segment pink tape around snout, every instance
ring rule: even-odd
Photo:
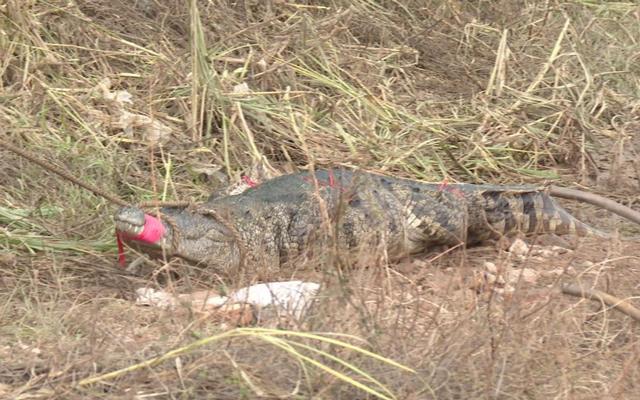
[[[153,244],[160,240],[163,236],[165,232],[164,226],[160,220],[148,214],[145,214],[145,223],[142,231],[139,235],[131,236],[130,239]]]
[[[145,214],[145,223],[142,232],[137,235],[132,235],[116,232],[117,243],[118,247],[118,258],[120,266],[125,267],[126,263],[122,238],[129,240],[133,240],[152,244],[158,242],[163,236],[165,232],[164,226],[160,220],[150,215]]]

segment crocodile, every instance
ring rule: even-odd
[[[391,257],[400,257],[427,251],[435,247],[469,245],[517,232],[528,234],[541,233],[607,236],[577,219],[564,209],[540,186],[426,183],[365,172],[337,168],[295,173],[277,177],[236,195],[212,196],[203,204],[177,207],[165,207],[160,210],[159,234],[152,240],[141,240],[139,236],[147,228],[149,216],[141,208],[121,207],[115,214],[116,231],[128,244],[154,256],[179,257],[195,263],[227,268],[239,267],[244,258],[280,264],[294,255],[303,253],[310,245],[332,237],[339,247],[347,250],[364,245],[383,246]]]

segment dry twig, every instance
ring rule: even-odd
[[[637,321],[640,321],[640,310],[632,305],[627,301],[601,291],[596,289],[588,288],[574,284],[564,284],[561,289],[562,293],[569,295],[598,301],[618,310],[619,311],[629,316]]]

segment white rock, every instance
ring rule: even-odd
[[[551,249],[549,248],[542,248],[544,249],[540,249],[536,252],[536,255],[540,256],[543,258],[549,258],[549,257],[557,255],[557,253]]]
[[[520,270],[512,270],[507,272],[507,279],[510,284],[516,284],[521,278],[523,282],[532,284],[536,282],[540,274],[535,270],[531,268],[524,268]]]
[[[529,252],[529,246],[522,240],[518,238],[514,240],[514,241],[509,248],[509,252],[515,255],[520,256],[526,256]]]
[[[485,261],[484,263],[484,267],[486,270],[487,271],[493,274],[497,274],[497,267],[494,262]]]
[[[554,269],[542,272],[543,277],[544,276],[551,277],[556,277],[561,275],[564,273],[564,269],[560,268],[556,268]]]
[[[580,267],[589,268],[593,267],[595,264],[594,262],[587,260],[586,260],[581,263]]]
[[[487,283],[492,284],[496,282],[497,281],[497,277],[495,274],[488,272],[486,273],[485,274],[485,279]]]
[[[557,254],[562,254],[574,252],[572,250],[561,246],[554,246],[556,245],[549,247]]]

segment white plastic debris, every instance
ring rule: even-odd
[[[233,87],[233,93],[238,94],[246,94],[251,92],[251,91],[247,83],[245,82],[241,82],[243,83],[238,84]]]
[[[156,118],[152,118],[145,115],[129,112],[126,107],[133,104],[133,95],[129,92],[125,90],[111,91],[112,82],[109,78],[105,78],[96,85],[95,90],[102,95],[102,99],[106,101],[109,109],[109,113],[104,113],[99,111],[91,112],[92,116],[96,123],[106,123],[113,129],[119,129],[129,136],[133,136],[134,131],[141,132],[143,140],[149,144],[156,145],[163,145],[170,139],[173,129]]]
[[[172,132],[171,128],[156,120],[144,115],[131,113],[125,110],[120,110],[120,117],[111,125],[115,128],[122,129],[125,134],[132,135],[135,129],[141,129],[143,133],[143,139],[150,144],[163,144],[169,140]]]
[[[302,318],[319,290],[320,285],[312,282],[294,281],[262,283],[239,289],[228,296],[218,296],[212,295],[208,292],[198,292],[174,296],[164,291],[151,288],[136,288],[136,304],[168,308],[172,308],[181,304],[190,304],[196,307],[214,309],[223,306],[242,303],[252,305],[259,309],[272,306],[278,314],[288,314],[298,319]]]
[[[241,182],[233,186],[229,192],[230,195],[237,195],[242,193],[251,187],[252,186],[245,182]]]
[[[114,101],[121,104],[127,103],[129,104],[133,104],[133,98],[132,94],[125,90],[120,90],[122,91],[117,91],[113,92],[107,91],[104,94],[104,99]]]
[[[167,293],[163,291],[145,287],[136,289],[136,305],[152,306],[164,308],[168,308],[176,305],[179,302],[174,297]]]

